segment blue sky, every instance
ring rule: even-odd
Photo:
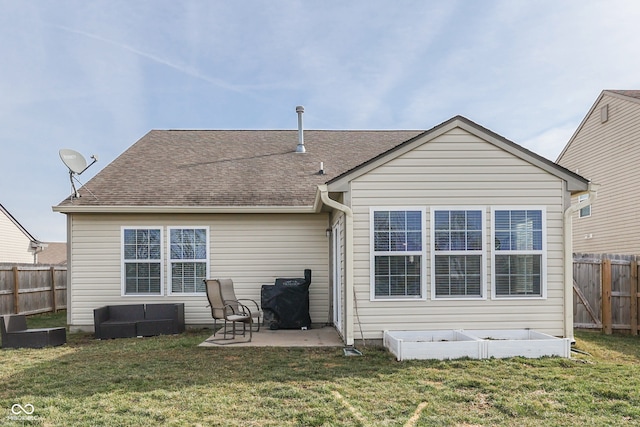
[[[100,161],[78,178],[84,183],[151,129],[296,129],[295,105],[305,105],[305,129],[428,129],[456,115],[462,115],[539,154],[554,160],[603,89],[640,89],[640,2],[633,0],[493,0],[430,1],[424,0],[370,1],[301,0],[189,1],[0,1],[0,202],[34,236],[43,241],[65,241],[65,216],[50,209],[71,193],[67,170],[57,154],[60,148],[72,148],[88,157],[95,153]]]

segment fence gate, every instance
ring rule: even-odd
[[[638,335],[638,299],[640,295],[638,291],[638,264],[635,256],[602,254],[574,254],[573,265],[574,281],[573,285],[574,293],[574,327],[578,328],[599,329],[608,334],[614,330],[627,331],[634,335]]]

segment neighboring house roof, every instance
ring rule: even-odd
[[[224,208],[258,207],[264,210],[270,207],[312,207],[316,201],[317,185],[343,179],[387,157],[393,157],[412,144],[456,126],[460,126],[553,174],[575,183],[582,189],[586,180],[562,167],[488,130],[461,116],[457,116],[427,131],[407,130],[368,131],[362,130],[304,130],[305,154],[295,153],[298,137],[298,130],[152,130],[101,171],[81,189],[79,199],[66,199],[53,209],[62,212],[105,211],[131,211],[173,207]],[[325,174],[318,173],[323,162]]]
[[[38,254],[37,259],[38,264],[42,264],[61,265],[67,264],[67,244],[64,242],[46,242],[47,247],[43,249],[43,251]]]
[[[560,162],[562,158],[575,139],[580,133],[588,119],[592,114],[602,99],[606,95],[611,96],[629,101],[629,102],[640,103],[640,90],[603,90],[600,94],[571,137],[555,161]]]
[[[606,90],[603,92],[608,92],[625,96],[640,99],[640,90]]]

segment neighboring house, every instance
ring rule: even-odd
[[[0,204],[0,263],[36,263],[38,255],[47,245],[34,238],[9,212],[5,207]]]
[[[640,254],[640,225],[634,204],[633,191],[640,178],[640,90],[605,90],[599,96],[557,159],[557,163],[600,185],[600,191],[592,206],[574,214],[573,248],[576,253],[587,253]]]
[[[203,277],[233,278],[239,297],[260,300],[261,284],[273,283],[275,277],[300,277],[306,267],[314,270],[309,298],[313,323],[334,325],[349,346],[361,338],[380,340],[384,330],[530,328],[560,336],[572,336],[571,246],[566,246],[564,215],[572,195],[588,190],[588,181],[459,115],[427,131],[151,131],[95,176],[80,192],[81,198],[61,202],[53,210],[67,214],[69,252],[68,319],[71,329],[93,329],[93,309],[102,305],[162,301],[184,301],[187,325],[213,324],[202,284]],[[295,152],[303,140],[306,153]]]

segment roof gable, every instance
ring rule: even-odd
[[[457,116],[377,156],[333,179],[328,182],[332,191],[338,191],[345,188],[346,183],[409,151],[454,129],[459,128],[525,161],[536,166],[557,177],[567,181],[569,191],[586,191],[587,180],[565,168],[543,157],[538,155],[515,143],[489,130],[462,116]]]
[[[614,97],[629,102],[640,104],[640,90],[603,90],[598,97],[573,134],[557,158],[555,162],[560,163],[563,157],[573,143],[576,138],[581,132],[588,120],[596,110],[605,97]]]
[[[0,206],[0,212],[1,212],[13,223],[30,241],[34,242],[38,242],[38,240],[27,231],[9,212],[1,203]]]

